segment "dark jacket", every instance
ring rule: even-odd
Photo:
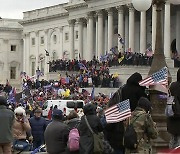
[[[178,135],[179,137],[180,133],[180,117],[168,117],[167,120],[167,128],[168,132],[174,135]],[[172,83],[170,86],[170,91],[172,96],[176,96],[180,103],[180,68],[177,73],[177,81]]]
[[[85,121],[84,115],[81,119],[80,126],[79,124],[80,138],[80,152],[78,153],[83,154],[93,154],[93,137]],[[89,104],[85,106],[84,107],[84,113],[86,116],[90,126],[91,126],[92,130],[96,133],[104,131],[103,130],[103,128],[101,124],[100,120],[96,114],[96,109],[94,105],[93,104]]]
[[[34,115],[34,117],[30,118],[29,123],[30,121],[31,131],[32,135],[34,140],[40,140],[38,139],[44,140],[44,132],[46,128],[46,122],[45,118],[42,117],[38,118],[37,119]]]
[[[7,106],[1,105],[0,106],[0,123],[1,121],[0,128],[0,143],[8,143],[12,142],[13,139],[12,134],[12,127],[14,119],[14,113],[10,110],[5,107]]]
[[[125,85],[122,89],[122,100],[130,99],[130,103],[131,111],[134,111],[137,106],[138,102],[138,101],[140,98],[141,97],[147,97],[146,93],[145,92],[145,87],[139,86],[139,83],[138,82],[142,80],[142,78],[141,74],[140,74],[136,72],[137,73],[132,74],[128,79],[126,84]]]
[[[66,151],[65,153],[67,146],[68,137],[69,129],[68,131],[68,126],[60,121],[56,120],[53,120],[47,127],[45,131],[44,138],[45,136],[45,141],[47,148],[47,152],[50,154],[66,154]]]

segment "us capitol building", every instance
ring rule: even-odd
[[[69,2],[52,6],[24,12],[23,19],[22,20],[14,19],[0,19],[0,71],[1,69],[0,83],[5,83],[8,79],[12,85],[20,82],[20,72],[24,70],[28,75],[33,76],[38,68],[45,74],[44,78],[48,78],[48,74],[49,66],[47,62],[58,59],[77,59],[81,57],[82,59],[91,60],[93,56],[99,57],[110,51],[111,48],[117,46],[119,51],[123,52],[129,49],[133,52],[145,53],[148,46],[152,46],[153,52],[155,47],[156,25],[156,9],[154,5],[146,12],[139,12],[134,9],[131,3],[131,0],[70,0]],[[180,51],[180,9],[178,5],[173,5],[167,0],[163,10],[163,25],[164,51],[166,59],[170,61],[173,48],[177,49],[177,51]],[[119,41],[118,35],[119,33],[125,42],[124,47]],[[50,56],[46,56],[45,50],[48,50]]]

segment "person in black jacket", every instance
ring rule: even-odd
[[[102,126],[99,118],[96,114],[96,106],[92,104],[86,104],[83,109],[85,115],[83,117],[82,115],[81,121],[79,126],[80,138],[80,149],[79,153],[82,154],[93,154],[93,149],[94,147],[93,142],[94,144],[93,137],[93,136],[90,131],[85,121],[85,117],[86,115],[89,124],[94,132],[95,133],[101,132],[103,131],[103,127]]]
[[[47,124],[45,118],[41,117],[42,113],[42,110],[40,109],[36,109],[34,113],[34,116],[29,119],[30,124],[31,128],[31,132],[33,137],[33,149],[35,149],[44,144],[44,132],[46,128]]]
[[[172,117],[168,117],[167,120],[167,130],[171,135],[171,139],[169,145],[170,148],[174,148],[178,146],[180,146],[180,117],[176,116]],[[177,98],[179,103],[180,103],[180,69],[179,67],[177,74],[177,80],[178,81],[171,83],[170,88],[171,95],[176,97]]]
[[[143,80],[142,79],[142,78],[141,74],[136,72],[137,73],[132,74],[127,80],[127,82],[122,89],[122,101],[128,99],[130,100],[130,105],[131,111],[134,111],[137,106],[138,102],[141,97],[146,97],[147,99],[147,94],[145,92],[145,87],[143,87],[139,85],[139,81]]]
[[[60,110],[57,109],[53,111],[52,117],[52,121],[47,127],[44,134],[45,138],[45,141],[47,149],[48,154],[66,154],[67,145],[69,130],[68,131],[68,126],[62,122],[63,118],[63,112]]]

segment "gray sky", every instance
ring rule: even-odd
[[[21,19],[23,18],[23,12],[40,8],[55,5],[60,4],[65,2],[69,2],[69,0],[0,0],[1,4],[0,5],[0,17],[4,18],[8,18]]]

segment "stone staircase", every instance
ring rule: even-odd
[[[117,66],[115,67],[111,67],[110,70],[110,74],[118,73],[119,75],[119,79],[121,80],[122,84],[125,84],[127,79],[133,74],[133,73],[138,72],[143,76],[143,78],[147,77],[148,73],[150,69],[150,67],[146,66]],[[59,74],[61,74],[61,76],[65,76],[66,72],[67,71],[62,71],[60,72],[52,72],[48,74],[48,79],[52,79],[57,80],[59,79]],[[172,81],[176,81],[176,75],[178,68],[170,68],[170,73],[172,77]],[[68,71],[68,74],[75,74],[78,72],[72,72]]]

